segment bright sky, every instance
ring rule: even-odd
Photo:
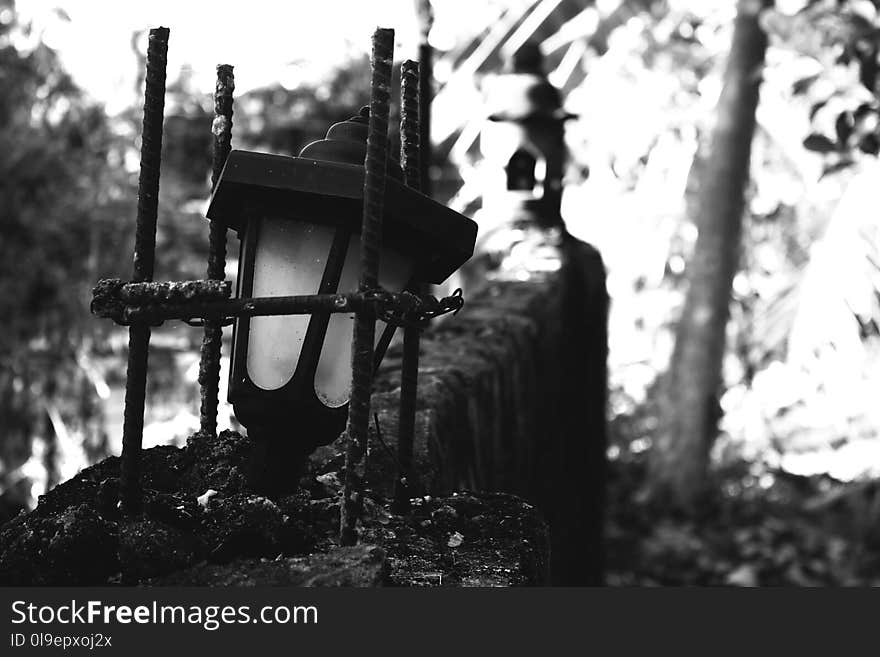
[[[248,0],[244,2],[187,0],[18,0],[17,8],[23,19],[32,18],[48,44],[60,52],[65,66],[78,83],[114,112],[131,101],[137,68],[130,44],[133,31],[160,26],[170,27],[169,80],[174,79],[183,66],[190,66],[197,86],[205,91],[212,91],[217,63],[234,64],[238,92],[276,81],[294,87],[301,78],[310,79],[350,54],[369,52],[371,35],[376,26],[395,28],[399,57],[414,57],[418,34],[414,0],[287,0]],[[56,7],[68,15],[70,22],[57,17]],[[299,59],[307,64],[294,65]]]

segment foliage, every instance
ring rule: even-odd
[[[880,504],[880,488],[875,481],[845,484],[826,475],[801,476],[759,463],[733,459],[711,473],[712,493],[696,516],[685,518],[675,515],[645,494],[646,453],[644,436],[652,432],[653,418],[642,411],[628,416],[620,416],[612,422],[609,453],[609,500],[606,533],[608,560],[607,584],[612,586],[707,585],[753,586],[859,586],[880,584],[880,537],[875,520]]]
[[[102,384],[90,359],[90,347],[100,337],[84,326],[91,282],[100,275],[123,266],[122,251],[108,246],[126,242],[117,218],[132,206],[130,197],[123,193],[127,180],[107,162],[118,153],[101,108],[87,103],[59,64],[56,53],[31,35],[29,26],[17,23],[11,1],[0,2],[0,67],[6,92],[0,100],[0,313],[5,320],[0,350],[0,413],[3,425],[0,488],[31,483],[20,468],[32,454],[31,438],[40,435],[50,456],[57,447],[55,436],[69,437],[88,452],[101,453],[100,408],[94,397]]]
[[[804,148],[828,156],[825,173],[835,172],[856,163],[860,153],[876,156],[880,150],[880,129],[877,97],[880,68],[880,19],[878,2],[858,1],[832,2],[814,0],[797,13],[790,16],[768,11],[763,18],[764,28],[774,37],[778,45],[813,63],[812,69],[794,82],[792,88],[793,94],[805,96],[810,105],[809,114],[814,131],[804,139]]]
[[[368,58],[362,57],[340,63],[330,72],[325,80],[314,84],[304,84],[291,89],[279,84],[251,91],[236,101],[238,115],[233,137],[248,148],[270,152],[296,155],[308,143],[323,138],[330,125],[356,115],[360,107],[369,104],[370,67]]]
[[[768,458],[805,475],[824,470],[847,479],[876,471],[878,416],[869,400],[869,390],[876,385],[876,366],[880,345],[877,322],[880,317],[879,225],[872,211],[872,189],[879,167],[873,142],[877,137],[876,65],[878,52],[877,7],[872,2],[811,2],[789,18],[767,13],[764,22],[772,37],[777,57],[767,73],[762,121],[764,163],[783,173],[761,183],[752,205],[755,220],[738,295],[741,307],[752,324],[742,365],[753,374],[746,383],[753,392],[751,401],[743,385],[730,386],[728,426],[740,421],[742,433],[755,434],[763,421],[765,437],[756,441],[770,451]],[[780,127],[797,119],[805,135]],[[817,155],[805,156],[796,141]],[[790,116],[794,108],[802,118]]]
[[[880,471],[879,418],[869,398],[877,383],[878,333],[878,223],[869,196],[877,166],[871,142],[877,134],[876,66],[877,16],[875,2],[795,2],[777,2],[778,11],[765,11],[761,22],[772,34],[761,92],[741,271],[735,279],[725,372],[722,438],[715,451],[716,463],[738,454],[806,474],[829,469],[844,479]],[[653,381],[665,370],[672,347],[671,332],[683,298],[683,273],[696,237],[696,228],[686,219],[720,88],[720,76],[730,42],[735,3],[679,0],[653,3],[599,3],[585,7],[573,18],[551,17],[528,34],[516,33],[522,24],[507,14],[535,12],[542,3],[498,5],[497,21],[441,56],[437,70],[453,70],[434,103],[467,108],[445,118],[452,132],[445,142],[464,182],[452,203],[461,209],[479,205],[481,163],[473,145],[477,133],[453,117],[480,116],[479,78],[493,69],[489,62],[521,39],[537,38],[547,55],[551,80],[568,93],[566,108],[580,116],[566,130],[572,158],[562,209],[569,231],[599,247],[609,271],[612,413],[628,413],[651,399]],[[476,48],[494,33],[496,50]],[[470,73],[452,68],[470,62]]]

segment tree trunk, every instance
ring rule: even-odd
[[[717,119],[706,160],[701,172],[694,206],[694,221],[699,230],[694,252],[686,272],[688,286],[683,312],[676,331],[675,345],[669,369],[660,389],[659,423],[650,462],[650,483],[653,491],[680,509],[691,511],[706,489],[710,448],[717,432],[719,394],[732,282],[738,266],[746,188],[749,178],[751,143],[755,127],[755,116],[767,39],[758,22],[758,15],[765,4],[758,0],[740,0],[731,47],[717,109]]]

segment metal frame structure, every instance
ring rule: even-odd
[[[357,542],[356,526],[362,510],[372,383],[375,370],[374,337],[376,318],[405,328],[402,370],[398,455],[400,463],[396,500],[399,507],[406,507],[411,476],[420,333],[432,317],[457,310],[464,304],[460,292],[441,300],[418,293],[422,282],[413,280],[408,291],[393,293],[381,288],[378,281],[383,209],[387,196],[388,127],[394,30],[378,28],[372,38],[370,116],[363,176],[360,279],[357,292],[346,294],[321,294],[283,297],[231,298],[231,285],[225,279],[225,245],[227,224],[211,217],[207,280],[152,283],[154,259],[165,78],[169,29],[150,29],[148,53],[133,279],[129,282],[116,279],[100,280],[93,289],[92,313],[129,327],[130,335],[126,386],[120,500],[123,513],[134,516],[142,511],[143,496],[139,470],[150,328],[172,318],[204,326],[199,379],[201,387],[201,432],[215,435],[222,326],[239,317],[324,313],[355,313],[352,358],[352,385],[346,429],[346,473],[340,512],[340,541],[348,545]],[[420,160],[420,103],[418,62],[406,61],[401,70],[401,165],[404,185],[418,192],[423,171]],[[216,187],[230,152],[234,80],[231,65],[219,65],[215,104],[212,186]],[[392,199],[400,197],[399,183],[391,184]]]

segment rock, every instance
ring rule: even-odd
[[[239,557],[276,557],[282,552],[279,538],[284,521],[283,514],[277,505],[267,498],[255,495],[237,494],[223,499],[213,498],[204,514],[203,528],[206,533],[206,542],[209,547],[209,560],[220,563]]]
[[[361,545],[353,547],[338,548],[324,555],[316,555],[307,559],[305,576],[301,585],[315,587],[374,587],[382,585],[387,576],[386,553],[380,548],[368,545]]]
[[[86,504],[96,509],[104,518],[116,520],[118,516],[116,505],[118,497],[119,457],[108,457],[102,461],[85,469],[69,480],[55,487],[40,497],[33,515],[43,517],[49,517],[62,513],[70,507]],[[145,490],[169,493],[177,490],[181,472],[186,468],[187,458],[185,451],[174,446],[158,446],[143,451],[141,458],[142,484]]]
[[[185,449],[161,447],[143,451],[144,485],[143,515],[134,520],[122,519],[117,507],[119,458],[112,457],[88,469],[44,495],[34,513],[21,514],[0,529],[0,585],[103,585],[120,582],[124,584],[354,586],[403,585],[514,586],[546,583],[548,553],[546,524],[534,508],[517,497],[500,494],[463,494],[414,497],[412,513],[400,516],[390,511],[389,501],[374,491],[365,500],[359,547],[339,549],[339,471],[333,455],[323,469],[305,476],[306,486],[276,502],[248,490],[244,473],[250,442],[238,434],[225,431],[217,438],[200,434],[193,436]]]
[[[192,565],[196,560],[200,551],[198,543],[192,535],[165,523],[153,520],[139,520],[125,524],[121,527],[119,541],[119,559],[124,582],[132,583],[173,572]]]
[[[109,577],[120,570],[116,554],[117,544],[114,524],[103,519],[87,505],[81,504],[50,518],[33,515],[21,515],[6,525],[0,533],[0,585],[8,586],[47,585],[72,585],[81,586],[106,584]]]
[[[163,586],[292,586],[315,587],[374,587],[382,585],[387,575],[386,553],[378,547],[366,545],[360,546],[337,548],[325,554],[318,554],[306,557],[272,560],[240,559],[224,565],[210,564],[201,564],[190,569],[151,581],[150,585]]]
[[[148,519],[158,521],[192,534],[202,520],[203,512],[197,501],[191,497],[181,493],[162,493],[146,489],[144,497],[144,514]]]
[[[210,488],[222,493],[229,494],[241,493],[250,491],[247,481],[247,460],[253,446],[252,441],[236,432],[227,430],[216,436],[197,432],[188,439],[186,448],[187,456],[193,465],[178,484],[194,495],[200,495]]]
[[[319,525],[323,527],[323,532],[332,532],[338,522],[338,512],[334,507],[331,511],[329,503],[320,505],[326,510],[323,519],[318,518],[314,512],[313,503],[306,491],[301,491],[297,494],[285,497],[277,501],[283,515],[283,523],[280,535],[281,548],[285,556],[296,556],[305,555],[315,550],[318,538],[316,533]]]
[[[107,501],[106,491],[110,489],[118,491],[119,457],[110,457],[97,464],[85,469],[69,480],[57,486],[38,498],[38,504],[32,515],[43,517],[49,517],[63,512],[71,507],[97,500]],[[109,506],[106,511],[115,512],[113,507]]]
[[[366,542],[380,544],[387,550],[391,584],[399,586],[519,586],[544,585],[548,583],[549,539],[547,524],[534,507],[517,497],[501,493],[483,494],[462,493],[446,497],[415,497],[411,514],[403,516],[392,515],[390,523],[366,522],[361,536]]]

